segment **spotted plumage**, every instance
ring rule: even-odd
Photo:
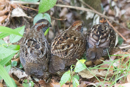
[[[48,74],[47,75],[48,71],[48,64],[50,57],[49,58],[50,54],[50,51],[48,43],[44,35],[44,34],[43,30],[44,32],[50,25],[50,24],[47,20],[43,19],[40,20],[30,29],[29,33],[25,35],[25,36],[22,40],[22,42],[20,46],[20,60],[24,68],[26,73],[31,76],[38,78],[44,78],[44,77],[46,78]]]
[[[76,59],[82,58],[81,57],[85,51],[86,42],[84,37],[80,31],[82,28],[82,23],[81,21],[77,21],[73,23],[72,26],[71,26],[66,30],[62,32],[62,33],[55,37],[51,44],[51,54],[52,52],[51,64],[50,62],[51,66],[50,65],[51,69],[53,66],[53,70],[49,70],[51,71],[55,70],[53,71],[65,70],[63,69],[67,66],[69,66],[76,63]]]
[[[109,54],[107,53],[111,51],[115,44],[115,42],[116,36],[114,31],[107,23],[105,18],[101,18],[100,20],[100,24],[94,25],[89,31],[88,29],[87,42],[87,51],[86,55],[88,60],[95,60],[100,58],[100,57],[108,55]],[[108,50],[108,52],[106,51]]]

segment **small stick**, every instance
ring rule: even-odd
[[[127,39],[121,34],[116,30],[118,29],[115,29],[111,23],[107,20],[108,24],[112,27],[115,32],[118,33],[127,43]]]
[[[73,9],[87,11],[92,12],[97,14],[100,15],[100,16],[110,20],[114,22],[124,28],[128,30],[130,30],[119,23],[106,16],[99,12],[98,11],[85,8],[81,7],[72,6],[66,5],[57,4],[54,6],[61,7],[65,7]],[[35,4],[39,5],[39,2],[34,2],[36,3],[32,2],[28,2],[16,1],[10,1],[10,3],[24,4]],[[90,7],[90,6],[89,5],[89,7]]]

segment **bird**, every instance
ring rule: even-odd
[[[55,73],[59,71],[60,72],[67,70],[67,67],[70,67],[70,65],[75,64],[77,61],[77,59],[80,59],[84,53],[86,49],[85,46],[86,48],[86,41],[84,36],[81,31],[83,27],[82,28],[83,24],[82,21],[75,21],[70,27],[61,33],[56,36],[53,40],[51,44],[51,57],[49,67],[49,72],[51,73]]]
[[[49,76],[50,75],[48,71],[48,67],[50,56],[50,48],[47,40],[45,36],[44,35],[44,31],[46,31],[50,26],[51,28],[51,25],[49,21],[45,19],[41,19],[39,20],[34,24],[36,25],[33,25],[28,33],[24,36],[20,45],[20,60],[27,75],[32,76],[39,79],[47,79]]]
[[[98,59],[99,59],[104,56],[108,56],[108,53],[110,53],[114,47],[115,45],[116,38],[116,34],[114,30],[113,31],[112,27],[110,27],[105,18],[101,17],[100,19],[100,23],[93,26],[92,27],[92,28],[88,30],[87,35],[86,42],[87,40],[86,50],[86,54],[87,60],[91,60],[94,61]]]

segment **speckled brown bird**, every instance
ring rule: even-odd
[[[108,54],[109,51],[110,52],[112,50],[115,45],[115,43],[116,37],[115,32],[108,24],[105,18],[100,18],[100,24],[94,25],[89,31],[88,29],[87,42],[87,50],[86,54],[87,60],[94,60],[98,59],[103,56],[107,56]],[[106,51],[108,50],[108,52]]]
[[[48,64],[50,57],[50,51],[47,39],[45,38],[44,34],[43,30],[44,31],[49,27],[52,25],[47,21],[48,20],[42,19],[38,21],[30,30],[28,34],[26,34],[22,41],[22,42],[20,46],[20,60],[23,66],[26,73],[31,76],[38,78],[46,78],[44,79],[48,78],[49,75],[48,70]]]
[[[73,64],[75,64],[77,60],[75,60],[81,58],[85,51],[86,43],[85,39],[83,35],[80,30],[82,29],[82,23],[81,21],[77,21],[73,23],[72,26],[71,26],[66,30],[61,33],[55,37],[51,44],[51,51],[52,55],[49,68],[49,71],[53,73],[59,71],[63,71],[67,68],[65,67],[68,67]]]

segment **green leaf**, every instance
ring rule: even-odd
[[[35,25],[35,24],[38,20],[43,19],[43,15],[44,14],[40,13],[36,15],[33,20],[33,25]]]
[[[71,77],[70,72],[70,70],[66,72],[62,75],[60,82],[60,84],[61,86],[67,82]]]
[[[74,70],[75,72],[79,72],[87,68],[85,64],[83,63],[87,60],[82,59],[80,60],[78,60],[77,64],[76,62],[76,66]]]
[[[22,83],[23,87],[33,87],[34,83],[31,81],[28,82],[27,78],[26,80],[25,78],[23,85]]]
[[[0,47],[0,59],[3,59],[9,56],[10,55],[18,52],[18,50],[14,50],[3,47]]]
[[[13,61],[12,63],[11,61],[11,65],[14,67],[17,66],[17,61]]]
[[[3,66],[11,60],[15,54],[12,54],[2,60],[0,62],[1,65]]]
[[[20,49],[20,45],[10,45],[9,44],[8,49],[19,51]]]
[[[12,87],[16,87],[16,86],[13,81],[10,77],[9,75],[2,65],[0,65],[0,75],[4,80],[8,86]]]
[[[22,0],[20,1],[29,2],[38,2],[40,0]]]
[[[31,85],[31,87],[34,87],[34,82],[32,81],[30,81]]]
[[[42,13],[48,11],[50,9],[56,4],[57,0],[41,0],[39,6],[39,12],[37,13]]]
[[[12,34],[10,36],[10,42],[13,43],[17,42],[18,41],[23,37],[18,35]],[[24,33],[25,26],[21,26],[23,27],[16,28],[15,31],[19,32],[22,36]]]
[[[51,18],[49,14],[48,13],[44,13],[43,15],[43,19],[47,19],[51,24]]]
[[[20,62],[20,67],[18,68],[22,69],[23,67],[21,63]]]
[[[120,37],[118,37],[118,44],[121,45],[122,44],[124,40]]]
[[[72,76],[74,77],[78,80],[79,80],[79,76],[77,75]]]
[[[0,26],[0,32],[11,34],[13,34],[17,35],[22,36],[21,34],[18,34],[20,33],[10,28],[2,26]]]
[[[43,19],[47,19],[51,24],[51,19],[49,14],[47,13],[41,14],[43,13],[41,13],[37,14],[34,18],[33,23],[34,25],[38,20]],[[49,27],[44,33],[44,35],[47,35],[49,31]]]
[[[6,47],[8,45],[7,42],[6,44],[4,40],[0,40],[0,47]]]
[[[49,28],[45,31],[44,35],[46,36],[48,33],[49,32]]]
[[[73,87],[78,87],[79,83],[78,79],[74,76],[72,79],[73,83]]]
[[[1,39],[11,34],[5,33],[0,33],[0,39]]]
[[[37,14],[34,18],[33,23],[34,25],[38,20],[43,19],[47,19],[51,24],[51,18],[49,14],[47,13],[41,14],[43,13],[41,13]]]
[[[11,65],[9,65],[5,67],[5,69],[9,74],[10,68],[11,70]]]

